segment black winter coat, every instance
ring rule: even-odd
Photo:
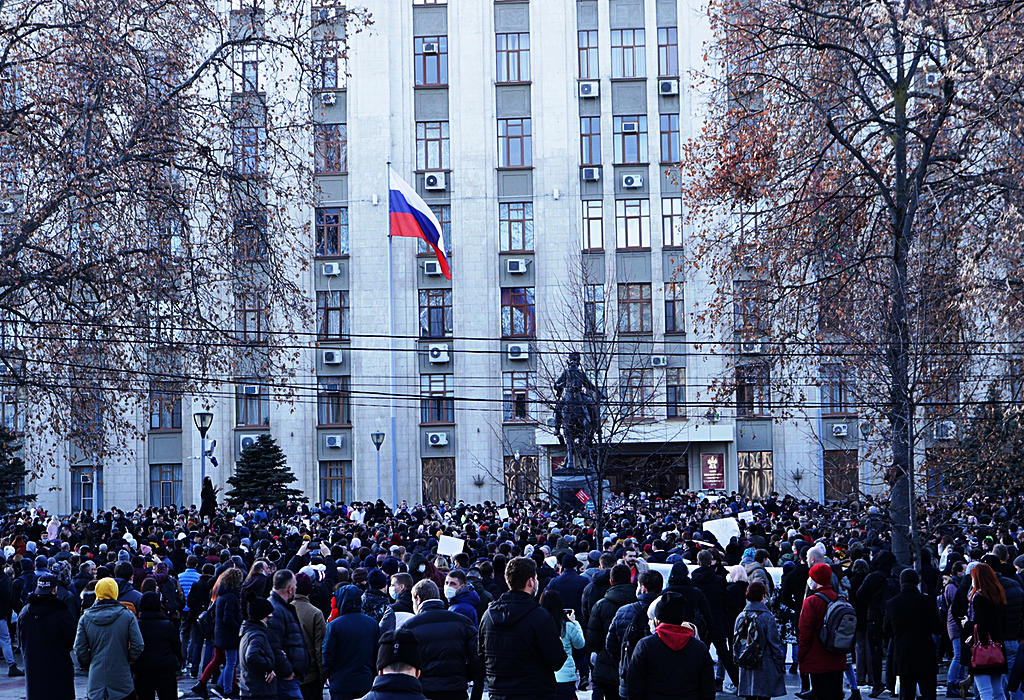
[[[606,649],[606,641],[609,629],[618,609],[636,601],[634,584],[619,584],[610,587],[604,597],[594,607],[591,613],[586,631],[587,649],[598,653],[593,667],[592,676],[595,682],[610,685],[618,685],[618,655],[611,655]]]
[[[581,617],[579,621],[584,631],[588,628],[590,613],[594,605],[603,598],[610,586],[610,570],[598,570],[594,575],[592,581],[584,589],[581,607]]]
[[[728,620],[726,614],[726,580],[722,571],[716,567],[699,567],[692,572],[690,579],[692,584],[702,592],[708,603],[711,618],[708,622],[708,641],[712,642],[724,640],[731,631],[731,627],[727,630]]]
[[[12,586],[10,578],[5,575],[0,575],[0,620],[9,621],[14,607],[12,599]]]
[[[54,596],[33,594],[19,615],[18,636],[26,673],[26,700],[72,700],[76,697],[74,685],[74,669],[70,654],[73,647],[76,633],[76,621],[65,605]]]
[[[445,609],[441,600],[430,600],[422,602],[421,611],[406,622],[401,629],[412,632],[417,642],[422,665],[420,681],[425,693],[446,693],[465,692],[468,682],[475,679],[482,680],[482,668],[477,645],[477,630],[465,616]]]
[[[543,698],[553,696],[556,690],[555,673],[565,663],[567,656],[563,648],[557,623],[525,592],[513,590],[502,595],[486,611],[480,624],[479,647],[484,660],[490,697],[495,700],[507,698]]]
[[[582,601],[584,592],[590,583],[589,579],[581,575],[574,570],[570,570],[562,573],[550,581],[546,590],[557,590],[565,606],[573,609],[578,618],[582,619]]]
[[[714,700],[716,696],[713,662],[706,646],[694,637],[678,651],[673,651],[656,635],[652,634],[644,638],[637,644],[630,662],[626,682],[628,697],[632,700]]]
[[[267,623],[267,627],[273,648],[282,650],[286,659],[286,663],[278,669],[278,675],[285,677],[293,673],[300,678],[305,676],[309,667],[309,659],[308,652],[305,646],[305,640],[297,613],[292,605],[281,598],[275,590],[270,596],[274,611]]]
[[[160,612],[144,611],[139,614],[138,624],[144,641],[144,650],[134,664],[134,672],[136,676],[141,674],[154,677],[175,673],[182,663],[182,647],[178,631],[168,616]]]
[[[421,681],[413,676],[402,674],[386,674],[375,676],[371,690],[362,700],[426,700],[423,691]]]
[[[277,694],[277,681],[276,677],[269,683],[265,682],[267,674],[274,669],[281,652],[275,653],[265,624],[261,622],[247,621],[241,627],[242,636],[239,647],[239,684],[241,698],[275,698]]]
[[[211,590],[213,583],[213,577],[208,575],[201,575],[197,581],[190,588],[187,596],[188,618],[190,622],[194,622],[202,612],[210,606]]]
[[[914,677],[933,676],[937,673],[936,650],[932,635],[941,633],[942,629],[936,607],[935,599],[919,592],[915,586],[908,586],[903,588],[899,594],[886,603],[885,630],[891,635],[893,642],[893,657],[896,674]]]
[[[214,646],[226,650],[237,650],[239,646],[240,629],[243,619],[238,590],[219,591],[215,606]]]
[[[1005,610],[1004,629],[1005,638],[1013,640],[1024,637],[1022,630],[1022,619],[1024,619],[1024,588],[1014,579],[999,574],[998,578],[1005,592],[1007,602]]]

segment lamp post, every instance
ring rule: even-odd
[[[213,413],[206,411],[194,413],[194,422],[201,435],[201,480],[200,489],[202,488],[206,475],[206,458],[207,454],[206,441],[206,437],[213,421]]]
[[[380,452],[385,436],[384,432],[379,431],[371,433],[371,438],[376,449],[376,464],[377,486],[377,500],[381,500],[381,469]]]

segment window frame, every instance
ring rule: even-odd
[[[249,345],[265,344],[268,340],[267,329],[269,323],[268,310],[263,301],[264,294],[257,292],[235,292],[234,314],[235,318],[235,333],[236,341],[242,344]]]
[[[531,82],[530,63],[530,32],[500,32],[495,34],[496,60],[496,84],[522,84]]]
[[[263,174],[262,151],[266,138],[266,131],[264,126],[233,126],[232,131],[232,164],[236,174],[243,177],[255,177]]]
[[[615,165],[644,165],[649,163],[649,147],[648,120],[646,115],[640,114],[638,115],[616,115],[612,117],[613,129],[613,161]],[[628,132],[623,130],[624,124],[637,122],[637,132]],[[632,155],[633,159],[627,159]]]
[[[267,222],[266,211],[262,207],[249,209],[236,212],[233,218],[233,226],[232,233],[234,241],[236,259],[244,261],[262,261],[267,259],[268,251]]]
[[[499,235],[501,252],[524,253],[534,251],[534,232],[533,201],[518,201],[516,202],[499,202]],[[519,239],[522,244],[518,247],[514,246],[515,232],[518,227],[519,233]]]
[[[183,488],[182,465],[173,463],[158,463],[149,465],[150,505],[161,508],[172,506],[178,506],[183,504]],[[169,484],[171,492],[170,502],[164,502],[164,484]]]
[[[317,390],[317,427],[342,427],[351,425],[351,376],[344,375],[335,377],[321,377]],[[338,384],[338,388],[334,391],[327,388],[333,384]]]
[[[332,175],[347,174],[347,123],[314,123],[314,175]]]
[[[679,78],[678,27],[657,27],[658,43],[658,78]]]
[[[682,197],[662,197],[661,201],[662,217],[663,248],[682,248],[685,244],[682,211]]]
[[[646,33],[644,28],[626,28],[611,30],[612,79],[640,79],[646,77]],[[631,43],[626,43],[627,39]]]
[[[523,168],[533,168],[532,153],[532,118],[528,117],[498,118],[498,167],[502,169]],[[518,158],[512,157],[518,150]]]
[[[347,89],[347,63],[341,48],[341,40],[334,35],[312,38],[312,58],[313,66],[312,75],[313,81],[312,92],[320,92]]]
[[[252,429],[259,428],[268,428],[270,424],[270,396],[265,385],[266,380],[258,378],[242,378],[235,381],[236,388],[235,393],[235,427]],[[245,385],[256,385],[259,391],[255,394],[244,394]],[[255,418],[255,423],[250,419]]]
[[[580,116],[580,150],[581,166],[600,166],[602,161],[601,144],[601,116]]]
[[[420,425],[450,425],[455,423],[454,404],[454,377],[450,374],[420,374]]]
[[[260,55],[260,45],[256,42],[246,42],[236,46],[232,54],[232,90],[234,95],[246,95],[259,94],[261,90],[260,79],[262,59]]]
[[[420,338],[427,339],[435,339],[450,338],[453,334],[453,295],[451,289],[441,288],[437,289],[418,289]],[[441,326],[441,334],[435,334],[435,327],[439,322]],[[439,312],[441,318],[436,318]]]
[[[653,311],[652,284],[648,282],[625,282],[617,284],[618,317],[618,329],[620,334],[627,335],[640,335],[653,333]]]
[[[616,250],[650,250],[650,200],[646,198],[639,198],[635,199],[615,199],[616,233]]]
[[[664,113],[659,115],[660,139],[660,159],[662,164],[676,164],[680,162],[681,156],[680,125],[679,113]]]
[[[449,121],[445,120],[416,121],[416,166],[417,172],[437,171],[445,171],[449,169],[450,157],[450,134]]]
[[[653,370],[648,368],[636,367],[634,368],[620,368],[619,387],[621,414],[624,419],[635,420],[645,420],[654,418],[655,400],[654,391]]]
[[[503,339],[530,338],[536,337],[536,300],[534,287],[501,287],[501,322]],[[517,326],[521,326],[521,330],[517,331]]]
[[[687,417],[686,387],[686,367],[673,367],[666,369],[665,387],[666,391],[666,417],[671,420],[685,420]]]
[[[606,311],[606,301],[605,288],[603,284],[583,284],[583,331],[585,336],[599,337],[605,335]]]
[[[437,88],[447,87],[449,78],[448,47],[448,35],[420,35],[413,37],[414,45],[414,87]],[[424,46],[429,43],[437,43],[439,51],[435,54],[423,52]]]
[[[599,54],[599,39],[598,30],[577,30],[577,39],[578,75],[579,80],[600,80]]]
[[[428,203],[428,205],[441,225],[443,235],[446,249],[445,254],[451,264],[453,247],[452,239],[451,208],[451,204],[432,204]],[[417,238],[417,255],[433,257],[435,255],[433,249],[421,238]]]
[[[685,335],[687,331],[685,297],[685,282],[679,281],[664,282],[664,291],[665,335],[673,334]]]
[[[581,200],[581,225],[582,239],[581,246],[583,252],[598,252],[604,250],[604,236],[603,199]],[[598,245],[594,245],[596,237]],[[596,208],[597,216],[593,215]]]
[[[763,307],[765,299],[764,293],[768,287],[762,280],[733,280],[733,326],[734,332],[750,336],[760,334],[767,330],[766,313]]]
[[[352,490],[353,484],[353,475],[352,460],[318,460],[319,492],[321,503],[329,500],[335,503],[348,502],[354,494]],[[340,498],[335,497],[338,492],[334,490],[334,484],[340,484]],[[340,474],[333,473],[333,470],[340,470]]]
[[[507,371],[502,373],[502,407],[504,423],[523,423],[534,422],[534,383],[533,372],[527,371]]]
[[[182,415],[181,411],[182,393],[170,387],[153,384],[150,388],[148,401],[149,411],[149,425],[148,432],[182,432]],[[166,426],[165,421],[170,423]]]
[[[736,418],[759,418],[771,415],[771,391],[770,366],[765,362],[753,362],[737,365],[736,370]]]
[[[318,341],[342,341],[349,339],[350,329],[350,290],[316,290],[316,309],[317,337]],[[336,321],[337,331],[332,331],[335,325],[331,321]]]
[[[314,258],[340,258],[349,256],[349,224],[347,207],[316,207],[314,215]],[[332,240],[335,244],[336,253],[329,250]]]

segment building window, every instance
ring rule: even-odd
[[[446,256],[451,263],[452,250],[452,240],[451,209],[450,205],[429,205],[431,209],[441,226],[441,230],[444,240]],[[417,253],[421,255],[435,255],[433,250],[422,238],[417,238]]]
[[[338,174],[347,172],[347,124],[314,124],[314,152],[315,174]]]
[[[237,174],[244,176],[258,175],[261,171],[261,155],[262,145],[265,140],[265,129],[261,127],[234,127],[233,132],[233,162]]]
[[[599,63],[598,30],[593,30],[578,31],[578,44],[579,76],[580,80],[595,80],[599,78]]]
[[[647,117],[643,115],[633,115],[629,116],[613,116],[613,128],[614,162],[618,164],[639,164],[646,163],[648,158],[648,130]]]
[[[623,29],[611,31],[612,54],[612,78],[636,78],[645,76],[645,29]]]
[[[151,505],[162,508],[183,504],[182,491],[182,466],[178,464],[151,464],[150,469],[150,489]]]
[[[16,434],[23,430],[23,425],[19,409],[19,404],[17,394],[12,387],[4,387],[0,399],[0,424],[9,431]],[[180,402],[179,404],[179,428],[180,426]]]
[[[513,119],[498,119],[498,128],[499,167],[527,167],[532,166],[532,120],[528,118],[517,118]]]
[[[581,165],[599,165],[601,160],[600,116],[590,116],[588,117],[581,117]]]
[[[526,33],[498,33],[496,37],[497,65],[497,83],[503,83],[529,82],[530,78],[530,35]]]
[[[662,219],[663,247],[682,247],[684,243],[683,233],[682,200],[678,197],[667,197],[662,199]]]
[[[765,286],[762,281],[752,280],[735,280],[733,284],[734,306],[734,331],[750,336],[756,336],[765,330],[764,307],[764,294]]]
[[[327,208],[317,208],[315,215],[315,257],[328,257],[347,256],[349,252],[349,238],[348,211],[346,207],[331,207]]]
[[[237,381],[236,388],[236,427],[267,427],[270,423],[270,400],[269,393],[261,383],[259,379],[242,379]]]
[[[619,332],[627,334],[651,333],[653,329],[652,314],[651,283],[619,283],[618,288],[618,298]]]
[[[317,291],[317,326],[318,340],[342,340],[348,337],[350,330],[349,326],[350,322],[349,293],[346,289],[332,291]]]
[[[664,77],[676,77],[679,75],[678,64],[678,48],[677,27],[663,27],[658,29],[658,54],[659,76]]]
[[[83,511],[92,512],[104,509],[103,496],[103,467],[71,467],[71,508],[73,512]]]
[[[1007,362],[1007,374],[1008,398],[1011,405],[1018,406],[1024,404],[1024,358],[1018,357],[1012,357]]]
[[[264,305],[262,293],[235,293],[235,321],[236,337],[239,342],[245,344],[259,344],[266,341],[267,311]]]
[[[447,0],[413,0],[413,5],[447,5]]]
[[[661,114],[660,119],[661,151],[661,163],[678,163],[680,160],[680,147],[679,114]]]
[[[505,422],[528,421],[532,419],[531,400],[531,372],[503,372],[503,418]]]
[[[653,394],[652,371],[647,369],[622,369],[619,383],[621,407],[623,417],[635,419],[651,418],[653,405]]]
[[[650,248],[650,223],[649,200],[645,199],[631,199],[629,200],[616,200],[616,244],[619,249],[640,248]]]
[[[599,251],[603,249],[603,202],[599,200],[583,200],[582,205],[582,232],[583,236],[582,245],[583,251]]]
[[[149,401],[150,425],[150,431],[180,431],[182,426],[181,419],[181,394],[164,386],[155,386],[150,389]]]
[[[686,418],[686,375],[685,368],[671,368],[666,370],[666,396],[667,418]]]
[[[422,503],[429,504],[454,503],[456,496],[456,470],[455,457],[445,458],[422,458],[421,463]]]
[[[667,282],[665,286],[665,333],[686,333],[686,313],[684,301],[684,294],[685,282]]]
[[[442,338],[450,336],[453,330],[452,295],[451,290],[443,289],[419,290],[420,337],[427,338]]]
[[[331,501],[335,503],[341,503],[349,501],[353,497],[352,486],[352,462],[347,460],[328,460],[319,462],[320,490],[320,496],[321,502]]]
[[[536,332],[535,321],[535,301],[534,288],[529,287],[521,288],[502,288],[501,292],[502,314],[502,334],[503,338],[534,337]]]
[[[821,384],[820,384],[822,412],[834,414],[845,413],[850,410],[848,380],[844,367],[839,364],[828,364],[821,367]]]
[[[454,423],[453,375],[445,374],[420,375],[421,415],[421,424]]]
[[[502,252],[509,252],[532,251],[534,246],[533,204],[529,202],[499,203],[499,232]]]
[[[736,367],[737,385],[736,389],[737,405],[737,417],[743,417],[762,416],[770,414],[770,370],[768,365],[764,363],[756,363]]]
[[[772,451],[758,451],[754,452],[737,452],[739,492],[745,496],[755,499],[766,499],[774,490],[774,478],[773,455]]]
[[[584,321],[584,333],[588,335],[603,335],[605,330],[605,301],[604,286],[599,284],[588,284],[583,286],[584,297],[583,301]]]
[[[346,87],[347,77],[347,70],[339,39],[335,37],[325,37],[312,40],[313,71],[313,91],[342,89]]]
[[[446,170],[449,166],[449,122],[445,121],[416,122],[416,159],[417,169],[422,171],[431,170]]]
[[[428,86],[435,87],[448,85],[448,49],[446,36],[435,35],[414,37],[415,83],[416,87]]]
[[[235,47],[233,54],[233,92],[237,94],[251,94],[260,92],[259,74],[260,70],[260,64],[259,45],[255,43],[246,43]]]
[[[266,259],[267,251],[266,216],[263,210],[254,209],[236,213],[233,224],[233,233],[236,251],[236,257],[241,260],[257,261]]]
[[[331,377],[328,381],[324,381],[319,385],[317,397],[317,409],[318,423],[320,427],[346,425],[351,424],[350,377],[345,376]]]

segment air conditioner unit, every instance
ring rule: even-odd
[[[831,426],[832,436],[838,438],[845,438],[848,436],[849,428],[846,423],[841,423],[839,424],[835,424]]]
[[[325,365],[338,365],[343,364],[343,359],[344,357],[342,352],[337,350],[326,350],[322,352],[322,360]]]
[[[9,200],[0,201],[0,214],[10,214],[14,213],[17,207],[16,201]]]
[[[591,98],[598,97],[600,93],[600,85],[599,81],[581,81],[578,85],[578,94],[580,98]]]
[[[242,394],[247,395],[258,395],[260,392],[260,387],[257,385],[244,385]]]
[[[665,96],[679,95],[679,90],[678,81],[675,79],[663,79],[659,81],[659,94]]]
[[[934,430],[934,437],[938,440],[953,440],[956,436],[957,429],[955,423],[947,420],[948,421],[941,421],[936,424]]]
[[[931,88],[935,88],[939,86],[941,79],[941,75],[938,73],[926,73],[924,77],[924,83],[926,87]]]
[[[323,106],[333,106],[336,102],[336,94],[333,92],[323,92],[320,96],[321,102]]]
[[[506,262],[506,269],[509,274],[526,274],[527,270],[527,261],[523,259],[508,259]]]
[[[255,445],[257,438],[255,435],[238,435],[238,449],[239,453]]]
[[[582,170],[582,180],[589,182],[596,182],[600,180],[601,170],[599,167],[584,167]]]
[[[506,349],[508,361],[523,361],[529,359],[529,346],[526,344],[509,344]]]
[[[637,133],[639,129],[639,126],[637,122],[622,122],[622,133]]]
[[[439,48],[439,42],[423,42],[423,54],[438,54],[440,49]]]
[[[445,432],[429,432],[427,435],[427,442],[432,447],[448,446],[448,434]]]
[[[624,188],[631,189],[642,188],[644,183],[643,177],[638,175],[627,175],[622,175],[622,187]]]
[[[436,261],[425,261],[423,264],[423,271],[426,276],[438,276],[442,275],[440,263]]]
[[[743,354],[759,354],[761,350],[761,344],[755,341],[740,341],[740,352]]]
[[[663,355],[651,355],[651,365],[654,367],[667,367],[667,357]]]
[[[443,172],[427,172],[424,176],[424,189],[432,191],[442,191],[447,188],[446,181],[446,174]]]
[[[331,19],[332,14],[330,8],[318,8],[316,11],[316,15],[315,19],[317,24],[324,24],[328,23]]]
[[[326,435],[325,438],[325,447],[332,449],[339,449],[343,447],[344,439],[344,435]]]
[[[2,399],[3,403],[7,403],[8,404],[16,402],[16,395],[12,393],[4,393]]]
[[[328,383],[324,385],[324,391],[328,393],[338,393],[341,389],[341,385],[338,383]]]
[[[450,360],[449,350],[447,345],[439,344],[428,345],[428,358],[431,363],[439,364],[448,363]]]
[[[341,267],[340,263],[332,262],[322,264],[322,274],[325,276],[336,276],[340,275],[341,271]]]

